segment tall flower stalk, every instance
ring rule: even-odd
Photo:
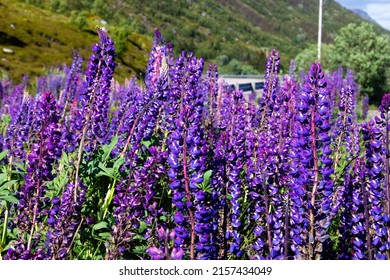
[[[83,151],[92,152],[96,147],[97,143],[105,143],[106,139],[106,135],[108,115],[108,101],[111,81],[115,67],[115,48],[113,42],[102,29],[98,29],[100,44],[95,44],[92,48],[93,54],[91,55],[86,75],[86,79],[84,83],[84,89],[81,95],[81,108],[80,117],[83,118],[76,121],[80,123],[76,125],[82,129],[79,142],[79,146],[77,154],[76,170],[75,174],[74,201],[77,202],[77,194],[79,179],[80,167],[83,156]]]
[[[45,199],[43,198],[46,188],[44,184],[54,178],[52,171],[53,165],[60,156],[62,151],[60,140],[60,131],[58,125],[59,118],[57,105],[55,100],[51,93],[47,92],[40,97],[36,116],[36,120],[39,125],[38,137],[39,141],[33,144],[31,152],[27,155],[27,173],[25,183],[21,190],[19,199],[18,208],[19,213],[17,223],[19,228],[21,239],[19,245],[24,244],[26,252],[31,252],[34,239],[38,238],[39,241],[40,236],[35,234],[41,225],[43,216],[46,214],[47,210],[45,206]],[[12,248],[9,250],[17,250]]]

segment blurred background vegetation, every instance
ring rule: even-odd
[[[71,63],[73,49],[79,51],[86,61],[89,57],[91,45],[97,40],[96,25],[105,28],[113,39],[118,53],[116,79],[121,81],[132,75],[143,77],[149,52],[152,44],[154,28],[159,28],[167,41],[172,43],[176,56],[183,50],[191,50],[198,56],[204,57],[207,62],[217,63],[221,74],[256,74],[263,75],[267,54],[271,49],[276,48],[281,54],[282,72],[288,73],[290,60],[295,59],[299,70],[305,70],[318,57],[316,52],[318,4],[317,0],[175,0],[28,0],[20,1],[0,0],[0,46],[3,50],[0,59],[1,76],[7,75],[19,82],[25,73],[34,76],[44,73],[48,68]],[[371,73],[358,78],[364,92],[374,97],[389,89],[389,67],[388,42],[390,32],[361,18],[332,0],[326,0],[323,9],[323,53],[321,62],[326,70],[333,71],[340,64],[346,67],[352,67],[359,73]],[[367,37],[370,42],[361,47],[354,45],[359,45]],[[355,56],[351,55],[351,48],[357,52]],[[350,23],[355,24],[345,29]]]

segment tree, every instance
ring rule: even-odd
[[[296,56],[295,60],[298,73],[302,71],[306,73],[310,68],[313,62],[317,60],[317,46],[316,44],[312,44],[303,51]],[[330,58],[332,54],[332,45],[322,44],[321,51],[321,59],[320,63],[321,63],[323,69],[330,71],[332,70],[332,66],[330,60]]]
[[[390,35],[379,35],[374,29],[372,24],[368,23],[363,23],[359,25],[352,23],[341,29],[340,29],[335,39],[333,54],[331,58],[334,67],[341,65],[344,69],[351,68],[355,71],[357,81],[360,85],[362,94],[368,94],[371,100],[378,103],[383,95],[389,88],[389,83],[388,79],[390,63]]]

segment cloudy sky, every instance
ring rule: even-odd
[[[379,24],[390,31],[390,0],[335,0],[345,7],[352,9],[356,9],[354,8],[360,9],[367,12],[371,18],[372,18]]]

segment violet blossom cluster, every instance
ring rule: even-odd
[[[86,185],[79,181],[78,187],[81,188],[77,191],[78,195],[76,202],[73,199],[75,184],[71,182],[66,187],[61,197],[61,199],[55,196],[51,200],[52,207],[50,210],[47,221],[49,228],[46,234],[47,239],[45,243],[46,247],[46,259],[66,259],[69,254],[79,227],[83,221],[81,217],[81,209],[85,199],[87,189]]]
[[[109,97],[111,82],[116,64],[115,63],[115,49],[113,41],[111,40],[103,30],[99,29],[98,31],[100,42],[92,46],[93,53],[88,64],[88,69],[85,75],[86,79],[83,85],[83,90],[80,97],[81,104],[80,113],[81,119],[77,119],[77,123],[75,126],[83,130],[81,133],[81,138],[85,137],[85,144],[83,148],[88,152],[95,150],[98,143],[105,144],[107,140],[107,136],[106,134],[108,123]]]
[[[165,172],[164,166],[162,163],[166,161],[167,153],[161,151],[154,147],[149,148],[150,155],[142,166],[137,166],[133,173],[129,174],[127,179],[123,180],[117,184],[115,189],[116,193],[113,199],[113,203],[115,207],[113,214],[115,221],[107,247],[107,259],[118,259],[129,254],[129,250],[133,242],[132,238],[135,234],[135,231],[140,227],[141,221],[145,222],[147,226],[151,228],[157,221],[158,216],[162,213],[156,203],[153,203],[153,199],[158,190],[157,189],[158,182]]]
[[[39,125],[38,137],[38,141],[33,143],[31,152],[27,156],[27,172],[25,182],[19,194],[18,211],[17,223],[19,231],[26,234],[23,240],[20,239],[19,246],[24,245],[26,251],[33,255],[32,250],[32,245],[33,239],[39,240],[40,236],[35,233],[34,229],[37,225],[42,223],[42,218],[48,213],[45,205],[48,201],[43,197],[46,189],[45,183],[55,178],[52,172],[53,165],[60,156],[62,151],[62,147],[60,141],[60,131],[58,125],[59,118],[57,104],[53,96],[49,91],[39,97],[37,108],[37,112],[35,116],[35,120]],[[10,255],[15,253],[11,253],[19,249],[10,247]]]
[[[379,126],[375,124],[374,120],[372,120],[367,123],[362,123],[362,128],[363,140],[365,141],[366,155],[366,175],[368,187],[368,195],[367,199],[370,206],[369,211],[369,215],[373,218],[370,221],[370,230],[372,230],[372,248],[368,248],[368,250],[372,250],[371,256],[376,259],[386,259],[386,250],[388,250],[388,246],[386,238],[387,233],[386,224],[385,226],[384,208],[381,201],[384,199],[384,194],[382,190],[383,174],[383,162],[381,159],[386,152],[381,143],[383,137],[382,132]]]
[[[172,200],[177,209],[174,214],[175,228],[175,244],[178,249],[185,248],[190,251],[189,258],[195,258],[195,247],[197,254],[197,258],[204,259],[215,258],[217,253],[215,245],[212,239],[216,229],[211,221],[212,206],[205,202],[208,195],[200,186],[203,181],[203,175],[205,171],[207,147],[202,126],[203,112],[203,98],[200,83],[200,76],[203,69],[203,59],[198,60],[191,54],[184,53],[176,62],[176,66],[172,73],[173,88],[172,97],[178,95],[180,104],[168,106],[168,127],[172,129],[167,143],[170,151],[168,162],[171,167],[168,174],[171,180],[170,187],[173,192]],[[175,123],[169,123],[173,115],[177,116]]]
[[[217,66],[212,64],[203,78],[204,60],[184,50],[175,61],[171,45],[166,43],[157,29],[145,76],[145,83],[134,78],[121,85],[112,81],[115,64],[115,50],[113,41],[99,29],[99,43],[94,45],[87,72],[82,74],[81,56],[75,55],[72,66],[39,78],[36,97],[27,96],[27,77],[20,86],[0,82],[1,114],[9,114],[11,121],[1,145],[10,151],[1,164],[12,170],[16,165],[19,173],[11,172],[7,180],[23,183],[14,196],[20,200],[6,209],[14,219],[6,223],[7,232],[18,233],[10,244],[6,259],[66,259],[83,256],[96,257],[85,253],[94,247],[99,258],[112,259],[259,259],[388,259],[390,252],[390,175],[389,148],[390,94],[385,94],[380,109],[380,117],[359,125],[356,112],[359,89],[349,69],[344,79],[342,68],[330,75],[325,75],[320,62],[314,62],[299,84],[292,61],[289,75],[279,79],[280,55],[273,49],[266,64],[264,91],[257,101],[254,94],[246,100],[242,91],[229,88],[227,83],[220,81]],[[101,176],[106,169],[116,172],[111,176]],[[98,218],[95,227],[90,217]],[[103,206],[93,204],[104,199]],[[24,175],[23,163],[28,167]],[[56,164],[63,151],[63,158]],[[364,147],[359,146],[362,137]]]

